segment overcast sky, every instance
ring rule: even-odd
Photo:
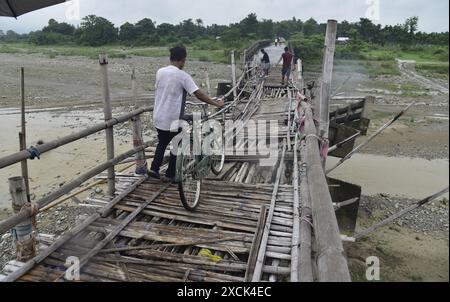
[[[449,30],[449,0],[311,0],[152,0],[76,0],[24,15],[17,19],[0,17],[0,29],[5,31],[9,29],[22,33],[40,29],[45,26],[50,18],[78,25],[77,14],[81,17],[92,14],[104,17],[110,20],[118,26],[128,21],[133,23],[146,17],[150,18],[160,24],[165,22],[172,23],[178,23],[182,20],[190,18],[202,18],[205,24],[227,24],[239,21],[252,12],[256,13],[259,19],[285,20],[294,17],[304,20],[312,17],[321,22],[331,19],[355,21],[362,17],[369,17],[376,23],[396,25],[394,24],[403,23],[406,18],[413,16],[419,16],[419,30],[429,32],[440,32]],[[75,1],[78,1],[79,11],[78,9]]]

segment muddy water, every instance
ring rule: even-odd
[[[393,157],[387,157],[374,155],[358,154],[330,174],[331,177],[339,179],[362,186],[363,194],[371,196],[381,193],[400,196],[417,199],[425,198],[443,189],[449,185],[449,160],[429,160],[417,158]],[[331,167],[338,162],[338,159],[330,157],[326,165]]]
[[[104,132],[99,133],[49,152],[42,155],[40,160],[29,161],[30,181],[30,191],[38,198],[50,192],[106,160],[106,154],[104,140]],[[83,111],[36,112],[27,114],[27,146],[35,145],[38,140],[46,142],[65,136],[97,123],[101,122],[102,114],[101,110]],[[19,151],[18,134],[20,130],[20,116],[16,110],[2,109],[0,113],[0,157]],[[21,175],[20,163],[0,170],[0,208],[9,207],[10,203],[10,198],[8,190],[8,178]],[[127,144],[117,140],[116,147],[116,155],[131,149],[131,142]]]

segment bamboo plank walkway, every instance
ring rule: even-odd
[[[182,207],[176,185],[165,187],[158,181],[141,179],[127,175],[117,175],[117,186],[119,196],[135,182],[142,182],[113,207],[113,213],[106,218],[98,217],[85,225],[82,230],[51,253],[21,277],[17,281],[51,282],[64,280],[65,262],[69,256],[87,260],[81,270],[81,281],[203,281],[207,282],[220,281],[233,282],[252,281],[253,272],[258,266],[257,260],[261,262],[259,279],[263,281],[290,281],[294,215],[294,189],[285,174],[286,163],[278,164],[279,183],[274,185],[274,178],[277,167],[260,168],[256,156],[253,161],[245,156],[228,157],[224,171],[220,176],[210,178],[203,184],[201,204],[195,213],[190,213]],[[267,113],[273,112],[272,118],[279,120],[280,125],[285,123],[287,116],[286,98],[276,98],[282,92],[266,90],[271,95],[266,95],[259,101],[257,110],[253,112],[252,119],[266,119]],[[260,242],[263,238],[265,227],[268,231],[262,258],[258,256]],[[89,200],[92,206],[102,207],[110,202],[106,199]],[[271,220],[267,222],[267,213],[272,206]],[[279,133],[279,139],[285,138],[287,131]],[[209,257],[203,254],[208,249]]]
[[[26,264],[14,262],[10,264],[7,281],[37,282],[69,281],[65,274],[68,269],[65,261],[70,257],[78,257],[81,267],[80,281],[184,282],[312,281],[318,279],[312,275],[315,253],[312,236],[311,208],[306,180],[304,143],[301,149],[296,136],[290,133],[289,126],[295,113],[291,89],[275,85],[277,70],[263,83],[254,81],[251,96],[238,103],[236,109],[226,117],[243,122],[240,147],[244,152],[251,147],[256,138],[249,121],[274,120],[280,129],[274,138],[280,143],[277,165],[270,167],[261,167],[258,156],[244,155],[228,156],[222,175],[209,177],[203,184],[200,204],[195,213],[186,211],[181,204],[176,185],[165,185],[158,181],[121,174],[116,175],[117,196],[112,200],[105,198],[88,199],[89,205],[98,208],[99,212],[75,227],[62,237],[57,239],[33,261]]]

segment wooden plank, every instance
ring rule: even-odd
[[[309,190],[312,202],[312,212],[314,223],[314,228],[318,251],[317,263],[318,269],[319,281],[324,282],[350,282],[351,280],[347,262],[344,251],[337,221],[321,160],[320,155],[316,129],[311,108],[309,104],[303,104],[305,108],[306,123],[305,121],[306,147],[307,177]]]
[[[292,236],[291,267],[291,282],[298,282],[299,278],[299,265],[300,233],[300,217],[299,186],[299,177],[298,154],[298,150],[299,146],[298,135],[295,136],[294,151],[293,181],[294,194],[293,199],[294,200],[293,207],[293,229]]]
[[[263,234],[263,230],[266,223],[267,209],[264,204],[261,208],[260,215],[256,229],[256,230],[250,251],[247,266],[245,277],[245,282],[250,282],[252,279],[252,273],[255,267],[260,247]]]
[[[286,149],[286,140],[283,145],[282,156],[279,165],[276,179],[272,197],[272,200],[269,211],[268,216],[264,230],[264,232],[258,255],[258,257],[254,272],[252,278],[252,282],[259,282],[261,279],[263,271],[263,267],[265,259],[266,249],[269,239],[270,227],[272,223],[274,211],[275,210],[276,198],[278,193],[278,189],[280,182],[281,176],[284,166],[284,160]]]
[[[167,185],[162,188],[150,198],[139,207],[132,212],[124,221],[122,221],[120,225],[115,228],[113,232],[112,232],[104,239],[94,248],[81,259],[80,260],[80,268],[88,262],[90,258],[94,256],[102,249],[113,239],[134,219],[144,210],[146,206],[156,199],[160,194],[166,190],[169,185]],[[60,278],[64,276],[65,272],[64,271]]]

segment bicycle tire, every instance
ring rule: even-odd
[[[190,157],[185,155],[190,153],[183,152],[177,156],[177,169],[179,169],[181,176],[178,182],[178,188],[180,199],[184,208],[192,213],[197,208],[200,200],[202,180],[196,180],[190,172],[186,173],[188,166],[191,161],[196,161],[193,158],[189,163],[188,161]],[[195,191],[192,190],[195,186]]]

